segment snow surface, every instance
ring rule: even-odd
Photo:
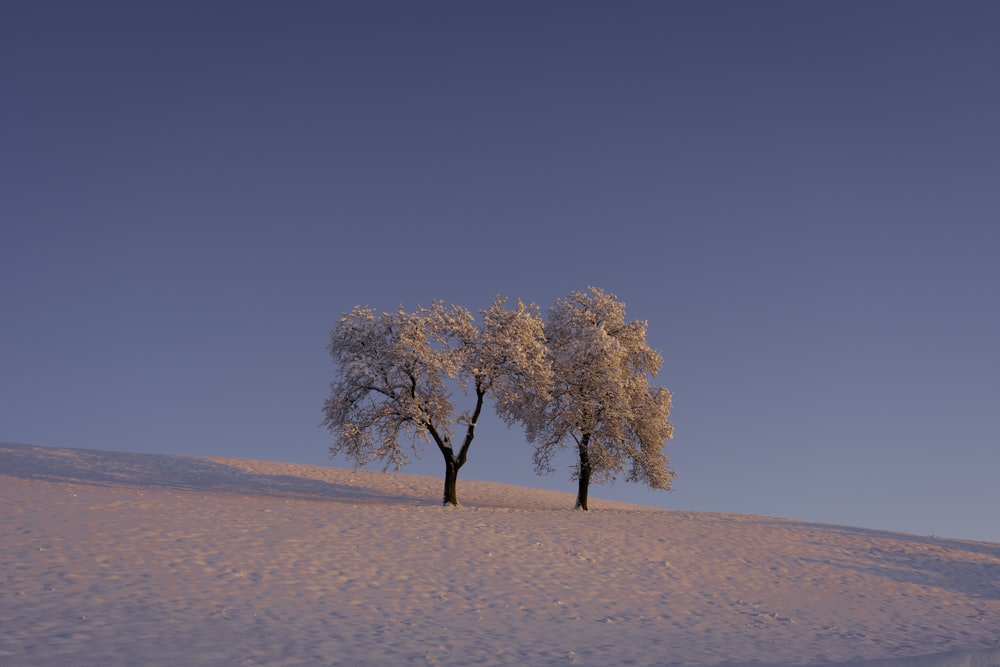
[[[257,461],[151,455],[0,444],[0,667],[35,665],[739,665],[869,664],[874,665],[1000,665],[1000,544],[940,539],[747,515],[669,511],[592,499],[591,513],[572,511],[573,494],[459,479],[460,509],[438,506],[442,481],[432,477]]]

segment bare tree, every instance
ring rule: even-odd
[[[506,298],[497,297],[479,324],[466,308],[435,302],[428,308],[419,307],[415,312],[378,313],[369,307],[358,306],[342,317],[332,332],[328,350],[336,364],[336,376],[324,405],[325,425],[336,437],[330,454],[343,452],[360,466],[379,459],[395,470],[406,464],[419,443],[434,442],[445,461],[444,505],[459,505],[456,488],[458,472],[466,462],[486,396],[495,399],[497,413],[508,423],[522,420],[526,411],[537,411],[548,398],[547,390],[551,377],[547,363],[542,320],[537,308],[518,302],[514,310],[505,309]],[[471,397],[471,409],[457,415],[452,394],[457,389]],[[454,427],[464,427],[464,435],[457,450],[453,443]],[[409,435],[410,448],[402,446],[399,439]]]
[[[550,402],[523,419],[529,443],[535,443],[534,461],[537,473],[551,472],[554,454],[563,447],[574,445],[579,459],[573,476],[578,482],[576,508],[586,510],[589,484],[613,479],[623,472],[628,481],[642,482],[652,488],[669,490],[674,476],[664,449],[665,443],[674,433],[670,422],[671,394],[667,389],[650,385],[650,379],[661,369],[661,354],[646,343],[646,321],[625,322],[625,305],[614,296],[594,287],[559,300],[550,308],[545,326],[549,356],[553,371]]]

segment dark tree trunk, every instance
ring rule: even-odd
[[[444,452],[446,465],[443,500],[443,505],[447,505],[458,506],[457,493],[457,477],[460,466],[453,458],[450,451]]]
[[[443,438],[432,424],[427,424],[428,431],[439,448],[445,461],[446,466],[443,499],[443,505],[459,506],[457,495],[457,478],[459,470],[466,463],[469,449],[474,438],[476,423],[482,409],[485,392],[477,381],[476,390],[476,404],[462,445],[456,457],[449,439]]]
[[[589,457],[589,434],[584,434],[581,440],[578,444],[579,454],[578,485],[578,493],[575,508],[584,511],[588,511],[587,503],[589,486],[591,474],[591,467]]]
[[[456,506],[459,505],[457,498],[457,480],[458,472],[464,462],[457,460],[455,456],[449,440],[442,437],[433,425],[428,424],[427,429],[439,449],[445,461],[445,476],[443,498],[443,504]]]

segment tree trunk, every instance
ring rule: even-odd
[[[458,472],[464,463],[464,457],[467,452],[468,442],[462,450],[462,456],[456,459],[449,439],[442,437],[432,423],[425,426],[438,447],[444,459],[446,465],[443,499],[443,505],[458,506],[457,493],[457,480]],[[467,440],[471,442],[471,437]]]
[[[440,437],[435,428],[428,428],[438,446],[445,460],[446,468],[443,501],[443,505],[459,506],[460,504],[457,499],[457,479],[458,473],[467,460],[468,452],[475,435],[475,427],[483,405],[485,392],[477,381],[476,390],[476,405],[472,417],[467,426],[467,432],[457,458],[448,440]]]
[[[575,508],[584,511],[588,511],[587,501],[591,472],[591,467],[589,457],[589,434],[584,434],[581,440],[578,444],[579,454],[578,487],[578,493]]]
[[[458,472],[460,467],[450,454],[451,452],[444,452],[445,456],[446,467],[443,500],[443,505],[447,505],[458,506],[457,493],[457,480]]]

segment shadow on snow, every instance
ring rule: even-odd
[[[5,443],[0,443],[0,473],[24,479],[58,483],[69,483],[103,487],[133,486],[148,489],[269,496],[279,498],[393,504],[427,504],[427,498],[415,495],[395,495],[353,484],[341,484],[289,475],[270,475],[251,472],[226,464],[195,457],[80,449],[64,449]]]

